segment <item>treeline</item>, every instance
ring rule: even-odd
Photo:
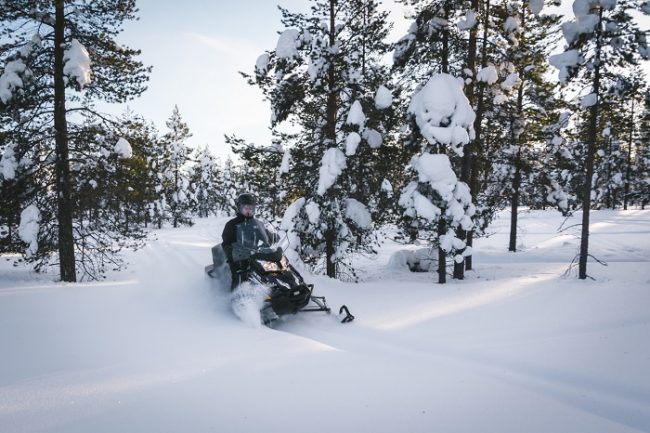
[[[311,12],[299,14],[281,8],[283,26],[276,45],[260,56],[244,78],[262,90],[272,109],[272,143],[249,143],[236,136],[225,137],[237,160],[217,161],[207,147],[192,150],[185,145],[191,133],[175,108],[162,134],[146,119],[131,112],[115,119],[97,111],[93,101],[124,102],[145,92],[149,69],[136,60],[139,51],[120,46],[114,40],[124,20],[135,18],[135,2],[35,2],[26,0],[0,4],[2,43],[0,47],[0,178],[0,251],[21,253],[38,268],[57,261],[63,281],[101,277],[107,269],[121,268],[119,249],[141,247],[148,228],[192,223],[193,218],[228,212],[237,193],[251,190],[259,197],[262,216],[278,221],[289,237],[292,252],[314,268],[336,278],[356,278],[351,255],[376,252],[379,230],[388,224],[399,226],[402,242],[426,242],[442,283],[450,275],[461,280],[472,267],[472,241],[483,234],[498,210],[512,210],[510,250],[517,250],[517,211],[522,205],[536,209],[554,207],[565,213],[580,209],[644,207],[650,199],[650,97],[640,61],[650,56],[645,33],[636,27],[632,12],[650,13],[650,2],[632,1],[577,0],[568,19],[547,13],[557,1],[437,0],[401,0],[413,20],[407,33],[396,44],[387,41],[391,24],[375,0],[311,0]],[[583,211],[583,243],[580,253],[580,278],[586,277],[589,213]]]

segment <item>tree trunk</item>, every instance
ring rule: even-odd
[[[599,12],[599,21],[596,30],[596,50],[594,71],[593,92],[597,95],[596,103],[590,107],[590,119],[588,135],[588,142],[585,183],[583,187],[583,193],[582,208],[583,212],[582,219],[581,242],[579,261],[579,279],[586,279],[587,275],[588,244],[589,238],[589,224],[591,201],[591,190],[594,167],[594,161],[596,149],[597,130],[599,107],[601,45],[602,7]]]
[[[330,62],[328,73],[328,82],[327,109],[326,113],[327,117],[327,122],[325,128],[325,137],[328,147],[336,147],[336,128],[337,100],[336,77],[334,64]],[[335,249],[337,234],[333,221],[332,226],[326,235],[326,271],[328,276],[332,278],[336,278],[336,265],[333,259],[335,253]],[[336,0],[330,0],[330,30],[329,39],[330,47],[334,47],[335,43],[335,10]]]
[[[522,81],[518,88],[516,112],[516,116],[511,125],[511,134],[513,146],[519,146],[514,161],[514,165],[515,171],[513,181],[513,194],[511,200],[511,221],[509,245],[509,251],[516,252],[517,225],[519,198],[520,198],[522,161],[521,160],[522,151],[521,146],[520,134],[523,127],[523,109],[524,81]],[[522,12],[522,26],[525,22],[525,16]],[[524,77],[523,71],[520,71],[519,76]]]
[[[518,151],[515,161],[515,170],[513,182],[513,192],[511,200],[511,221],[510,228],[509,251],[516,252],[517,225],[518,207],[519,202],[521,178],[520,157],[520,151]]]
[[[446,284],[446,252],[442,248],[438,247],[438,284]],[[438,236],[440,237],[446,233],[446,226],[444,220],[440,219],[438,223]]]
[[[624,204],[623,209],[626,210],[628,209],[628,200],[630,183],[631,169],[631,155],[634,137],[634,131],[635,125],[634,121],[635,109],[635,101],[633,96],[631,103],[631,108],[630,129],[629,134],[627,154],[626,161],[626,174],[624,188]]]
[[[73,206],[71,194],[68,140],[65,102],[64,63],[63,59],[65,42],[64,35],[65,25],[63,0],[55,0],[54,70],[54,122],[56,149],[56,164],[55,168],[56,176],[59,263],[61,280],[68,282],[76,282],[76,272],[73,230]]]

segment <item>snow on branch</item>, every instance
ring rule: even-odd
[[[91,82],[91,68],[90,70],[91,61],[87,50],[77,39],[73,39],[70,45],[64,52],[64,74],[72,78],[74,78],[82,89]]]

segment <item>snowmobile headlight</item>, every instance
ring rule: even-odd
[[[278,264],[274,262],[262,262],[262,266],[265,271],[268,272],[278,272],[282,270]]]

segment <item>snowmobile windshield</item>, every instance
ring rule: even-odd
[[[255,219],[247,219],[236,226],[236,242],[238,245],[248,249],[254,250],[260,247],[270,247],[270,242],[265,228],[261,222]]]

